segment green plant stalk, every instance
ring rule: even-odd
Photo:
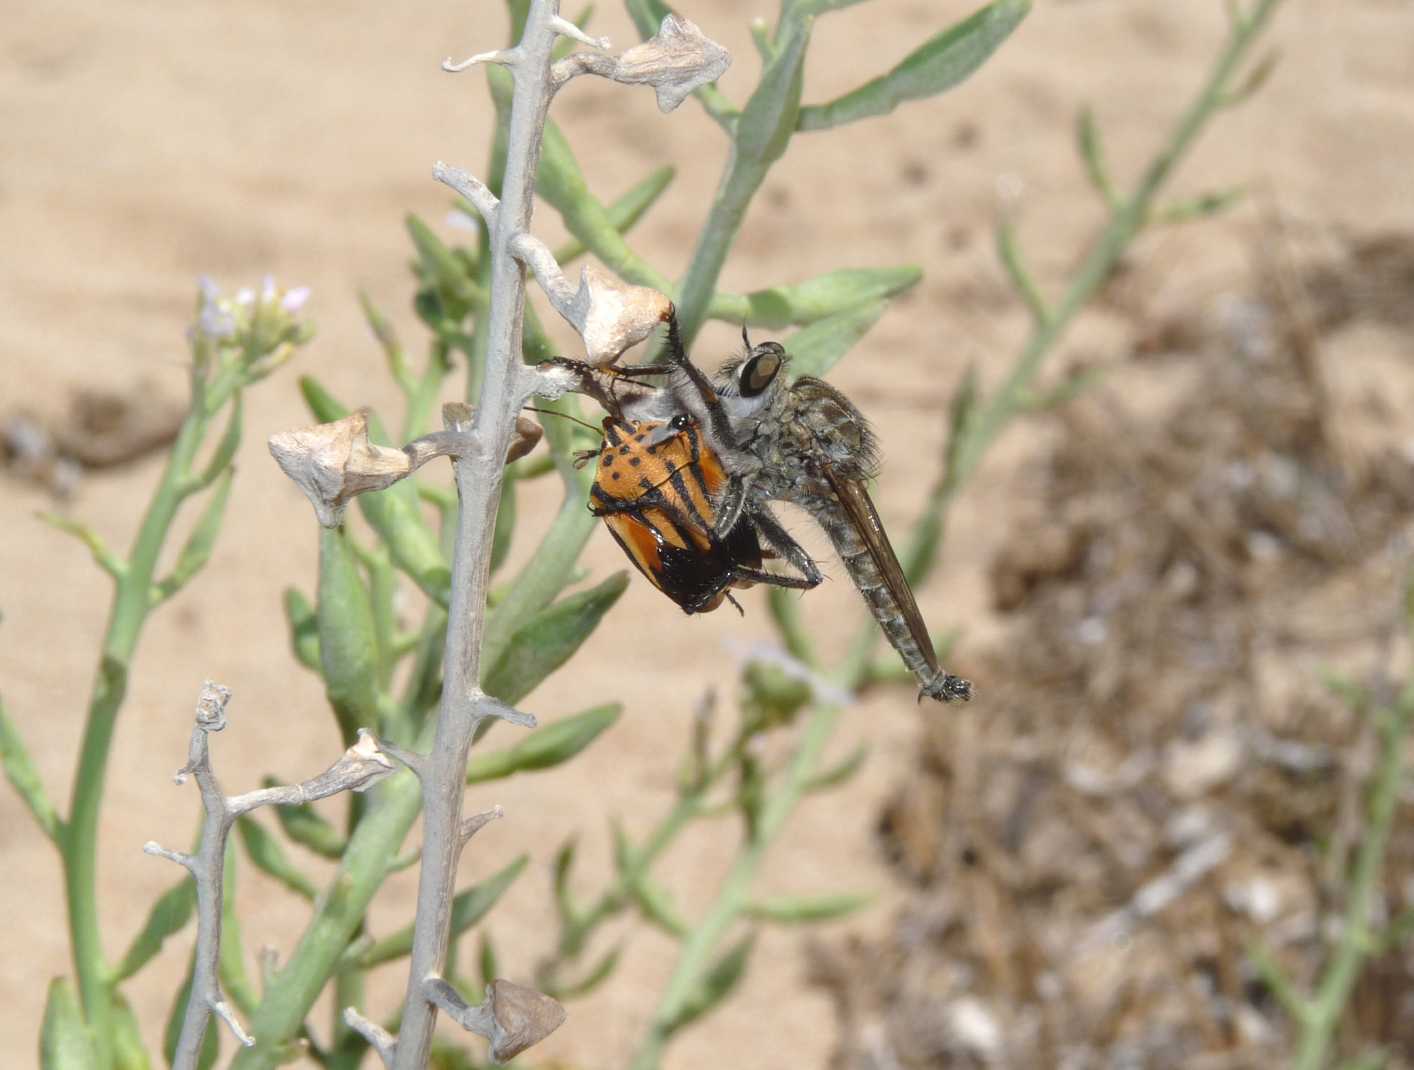
[[[126,697],[128,670],[152,605],[150,597],[158,560],[177,513],[187,496],[193,465],[215,413],[208,408],[208,396],[228,396],[237,373],[227,369],[209,389],[194,379],[191,407],[180,428],[159,483],[136,535],[125,572],[118,578],[86,718],[68,817],[62,827],[61,844],[72,951],[85,1019],[92,1028],[99,1068],[104,1070],[112,1064],[113,995],[102,943],[97,886],[97,850],[100,813],[117,716]]]
[[[621,911],[631,900],[630,882],[633,876],[647,872],[660,855],[692,820],[702,814],[706,797],[724,774],[735,766],[745,740],[739,739],[709,766],[693,791],[682,794],[639,849],[634,852],[627,873],[620,873],[591,906],[565,927],[557,946],[555,960],[556,964],[578,956],[598,926]]]
[[[1280,0],[1262,0],[1248,17],[1234,22],[1228,41],[1196,98],[1181,117],[1167,143],[1144,172],[1133,193],[1119,205],[1054,312],[1038,324],[1004,382],[988,402],[975,413],[958,448],[956,468],[947,473],[939,507],[941,524],[954,495],[976,468],[987,449],[1009,422],[1025,410],[1024,398],[1044,359],[1075,315],[1109,278],[1123,253],[1147,219],[1158,192],[1201,129],[1226,104],[1229,83]],[[685,940],[676,968],[633,1063],[633,1070],[652,1070],[658,1066],[673,1023],[686,1004],[721,938],[745,911],[754,877],[772,842],[797,805],[842,712],[839,707],[814,707],[784,782],[768,796],[755,837],[725,878],[711,907]],[[842,679],[852,687],[864,679],[877,631],[871,623],[851,647]],[[745,200],[727,197],[737,164],[735,157],[719,200],[745,208]]]
[[[845,707],[825,706],[814,708],[782,785],[770,795],[762,811],[755,836],[733,866],[721,886],[713,906],[689,934],[683,946],[677,966],[651,1022],[646,1039],[631,1063],[633,1070],[651,1070],[658,1065],[673,1022],[680,1016],[717,944],[749,905],[751,888],[760,865],[774,841],[799,802]]]
[[[1385,868],[1385,858],[1398,806],[1403,777],[1404,747],[1414,716],[1414,683],[1408,684],[1380,727],[1381,745],[1380,758],[1371,790],[1366,828],[1355,862],[1339,943],[1313,997],[1294,1006],[1300,1033],[1293,1070],[1321,1070],[1350,997],[1367,958],[1380,946],[1371,923]]]
[[[1113,274],[1125,250],[1150,217],[1158,193],[1206,123],[1229,103],[1230,83],[1281,0],[1261,0],[1247,17],[1234,22],[1227,42],[1200,91],[1176,125],[1166,145],[1147,166],[1131,194],[1116,203],[1109,220],[1055,309],[1035,326],[1022,353],[999,388],[977,412],[969,434],[959,450],[956,474],[948,473],[955,484],[964,484],[999,433],[1022,408],[1029,388],[1044,359],[1079,310],[1089,302]]]
[[[689,347],[706,318],[722,268],[752,199],[762,184],[772,164],[784,151],[790,136],[789,129],[782,134],[783,140],[748,147],[743,137],[742,126],[734,127],[728,164],[715,196],[705,225],[680,288],[676,304],[682,339]],[[796,102],[798,107],[799,70],[808,38],[811,19],[796,15],[788,8],[783,10],[776,37],[778,60],[794,58],[794,64],[789,73],[796,81]],[[790,127],[794,127],[793,112]]]

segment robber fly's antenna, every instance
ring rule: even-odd
[[[742,335],[743,343],[746,348],[747,353],[750,353],[752,347],[748,336],[747,325],[743,322],[742,329]]]

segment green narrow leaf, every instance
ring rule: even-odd
[[[347,844],[343,836],[309,804],[293,806],[278,806],[273,809],[285,834],[293,841],[322,857],[334,860],[341,859]],[[270,787],[280,783],[274,777],[264,777],[261,786]]]
[[[621,570],[593,588],[570,595],[533,615],[512,637],[504,653],[497,660],[483,680],[483,687],[486,693],[512,705],[524,698],[545,678],[566,662],[595,629],[604,615],[623,593],[628,583],[627,573]]]
[[[667,889],[640,873],[629,882],[629,890],[645,919],[670,935],[681,938],[687,935],[690,929],[676,909]]]
[[[451,939],[455,939],[481,919],[524,870],[530,857],[523,853],[506,867],[490,878],[457,895],[454,899],[451,914]],[[414,927],[410,924],[391,935],[372,944],[357,957],[357,964],[364,969],[410,954]]]
[[[611,976],[617,967],[623,950],[622,946],[616,946],[604,954],[597,962],[582,978],[562,984],[556,984],[546,993],[561,1001],[568,999],[582,997],[590,993]]]
[[[160,950],[166,939],[182,929],[190,919],[194,910],[196,898],[194,881],[189,876],[184,876],[160,896],[150,909],[146,920],[115,971],[114,984],[120,983],[140,971]]]
[[[1029,270],[1019,246],[1013,222],[1004,212],[997,222],[995,229],[995,242],[998,258],[1004,269],[1013,288],[1026,306],[1034,322],[1042,326],[1049,320],[1050,312],[1039,288]]]
[[[671,1034],[712,1010],[726,999],[742,978],[754,946],[755,933],[748,933],[721,956],[698,981],[693,991],[684,1001],[676,1016],[666,1024],[665,1032]]]
[[[189,965],[185,980],[176,993],[164,1030],[163,1050],[166,1063],[171,1067],[180,1036],[193,981],[194,958]],[[217,1021],[208,1020],[198,1061],[198,1070],[211,1070],[219,1059],[220,1051],[220,1032],[221,1024]]]
[[[223,435],[204,470],[192,486],[191,490],[199,490],[211,485],[221,474],[229,469],[241,442],[243,430],[243,395],[236,392]]]
[[[665,165],[654,170],[648,176],[618,198],[607,207],[608,222],[621,234],[625,234],[635,226],[672,182],[676,173],[674,167]],[[576,237],[555,252],[555,258],[563,267],[586,252],[588,247]]]
[[[151,1059],[143,1043],[136,1016],[126,998],[119,991],[113,994],[114,1002],[113,1025],[112,1029],[114,1062],[115,1070],[152,1070]]]
[[[405,352],[391,323],[373,302],[367,291],[359,290],[358,297],[365,319],[384,354],[392,377],[405,392],[410,393],[415,389],[415,379],[408,364]]]
[[[789,370],[792,377],[805,375],[822,376],[842,358],[873,326],[886,310],[885,301],[870,301],[822,319],[791,335],[783,343],[791,358]]]
[[[577,849],[577,838],[571,835],[556,853],[553,866],[553,888],[557,907],[563,923],[568,926],[578,914],[570,887],[570,876]]]
[[[736,125],[736,147],[739,158],[767,166],[780,158],[796,128],[799,116],[804,54],[809,40],[809,19],[798,19],[785,23],[784,37],[778,39],[774,58],[764,68],[760,81],[742,111]]]
[[[498,965],[498,960],[490,932],[484,929],[480,935],[478,961],[481,980],[483,986],[489,985],[500,976]]]
[[[236,910],[238,871],[238,853],[235,843],[227,840],[224,862],[224,880],[218,970],[219,981],[225,996],[230,1004],[243,1015],[251,1015],[259,1001],[258,993],[247,972],[245,944],[241,922]]]
[[[350,414],[351,410],[336,398],[314,377],[306,375],[298,378],[298,385],[302,396],[315,419],[321,423],[333,422],[344,418]]]
[[[1225,190],[1212,191],[1168,205],[1155,214],[1155,221],[1166,224],[1183,223],[1212,216],[1221,213],[1247,196],[1247,189],[1241,186]]]
[[[851,914],[869,903],[872,897],[865,894],[840,893],[811,897],[785,897],[760,901],[749,905],[746,910],[747,916],[758,920],[784,924],[802,924],[834,920]]]
[[[378,647],[371,600],[352,547],[344,529],[321,529],[317,615],[321,664],[328,700],[333,708],[345,746],[353,744],[358,728],[378,723]]]
[[[444,317],[454,322],[460,322],[477,302],[480,290],[470,276],[463,261],[456,257],[428,225],[415,214],[409,212],[405,219],[405,225],[418,254],[419,273],[423,281],[434,288]]]
[[[469,784],[503,778],[517,772],[538,770],[553,767],[577,755],[617,720],[622,708],[618,703],[592,708],[530,732],[512,746],[497,752],[474,754],[469,762],[467,780]]]
[[[517,495],[516,480],[508,470],[503,481],[494,530],[491,563],[492,574],[501,567],[512,546],[517,514]]]
[[[242,843],[251,862],[258,868],[297,894],[310,901],[315,899],[317,891],[315,884],[291,862],[280,843],[250,815],[246,814],[238,818],[237,827]]]
[[[1117,202],[1117,196],[1110,178],[1108,167],[1105,161],[1101,139],[1093,110],[1087,106],[1081,110],[1077,120],[1077,144],[1089,181],[1107,205],[1113,208]]]
[[[657,33],[664,17],[671,13],[669,8],[660,0],[626,0],[625,7],[640,35],[646,39]]]
[[[809,632],[805,625],[800,592],[792,591],[778,587],[771,587],[768,593],[768,606],[772,621],[788,652],[798,660],[808,665],[815,663],[814,651]]]
[[[2,699],[0,699],[0,763],[9,782],[26,805],[40,827],[51,840],[56,842],[61,830],[61,821],[44,788],[43,783],[14,722],[10,718]]]
[[[127,572],[127,564],[113,553],[99,535],[89,526],[71,518],[48,512],[35,513],[37,519],[59,531],[77,538],[89,551],[93,560],[102,570],[115,579],[121,578]]]
[[[179,554],[171,573],[154,585],[151,595],[151,604],[156,605],[180,591],[209,561],[219,534],[234,478],[234,469],[227,467],[218,478],[208,501],[191,533]]]
[[[831,788],[848,782],[862,767],[869,753],[869,746],[861,744],[837,765],[814,776],[804,786],[804,792],[811,793]]]
[[[672,282],[629,247],[609,211],[591,192],[567,139],[554,121],[547,121],[536,183],[537,193],[559,212],[569,232],[624,280],[668,293],[673,293]]]
[[[68,978],[54,978],[49,985],[40,1038],[40,1059],[42,1070],[96,1070],[98,1063],[90,1032],[84,1021],[72,983]]]
[[[731,295],[718,295],[709,307],[709,315],[777,329],[794,324],[808,324],[853,308],[865,302],[892,297],[913,287],[922,277],[921,269],[911,266],[865,269],[841,269],[800,283],[750,292],[743,297],[744,307],[727,312],[726,305]]]
[[[283,606],[290,634],[291,649],[294,656],[299,663],[312,670],[319,671],[320,665],[318,625],[314,609],[304,594],[293,586],[284,591]]]
[[[829,103],[800,108],[798,128],[803,131],[826,129],[865,118],[889,113],[901,103],[936,95],[954,87],[976,71],[1026,16],[1030,9],[1030,0],[996,0],[968,18],[931,38],[884,75]]]

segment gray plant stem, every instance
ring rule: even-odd
[[[197,933],[190,990],[172,1063],[173,1070],[196,1070],[211,1013],[220,1016],[243,1045],[250,1048],[255,1042],[242,1028],[220,994],[219,973],[224,896],[224,866],[229,833],[239,817],[263,805],[300,805],[347,790],[362,790],[394,769],[392,761],[379,753],[371,737],[361,732],[359,741],[324,773],[295,785],[264,788],[235,796],[225,796],[210,764],[209,733],[222,730],[226,724],[224,710],[230,691],[209,683],[203,687],[185,766],[176,775],[179,784],[190,774],[195,777],[202,799],[204,815],[199,846],[193,855],[169,850],[151,841],[144,846],[144,852],[181,864],[190,874],[196,886]]]
[[[557,32],[550,22],[559,16],[557,0],[535,0],[529,12],[516,63],[510,66],[516,84],[508,127],[508,150],[499,206],[489,232],[491,272],[484,376],[472,431],[472,453],[454,463],[460,501],[444,662],[444,680],[435,739],[422,776],[424,838],[409,976],[394,1063],[396,1070],[420,1070],[427,1064],[437,1013],[426,986],[443,971],[447,954],[457,866],[462,845],[461,826],[467,759],[477,725],[489,712],[479,685],[492,545],[507,450],[523,396],[522,325],[525,297],[525,270],[510,252],[513,239],[528,231],[542,135],[552,92],[547,76]]]

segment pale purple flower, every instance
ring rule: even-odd
[[[309,298],[311,291],[309,287],[305,286],[286,291],[280,301],[280,306],[283,311],[292,315],[296,313],[302,308]]]

